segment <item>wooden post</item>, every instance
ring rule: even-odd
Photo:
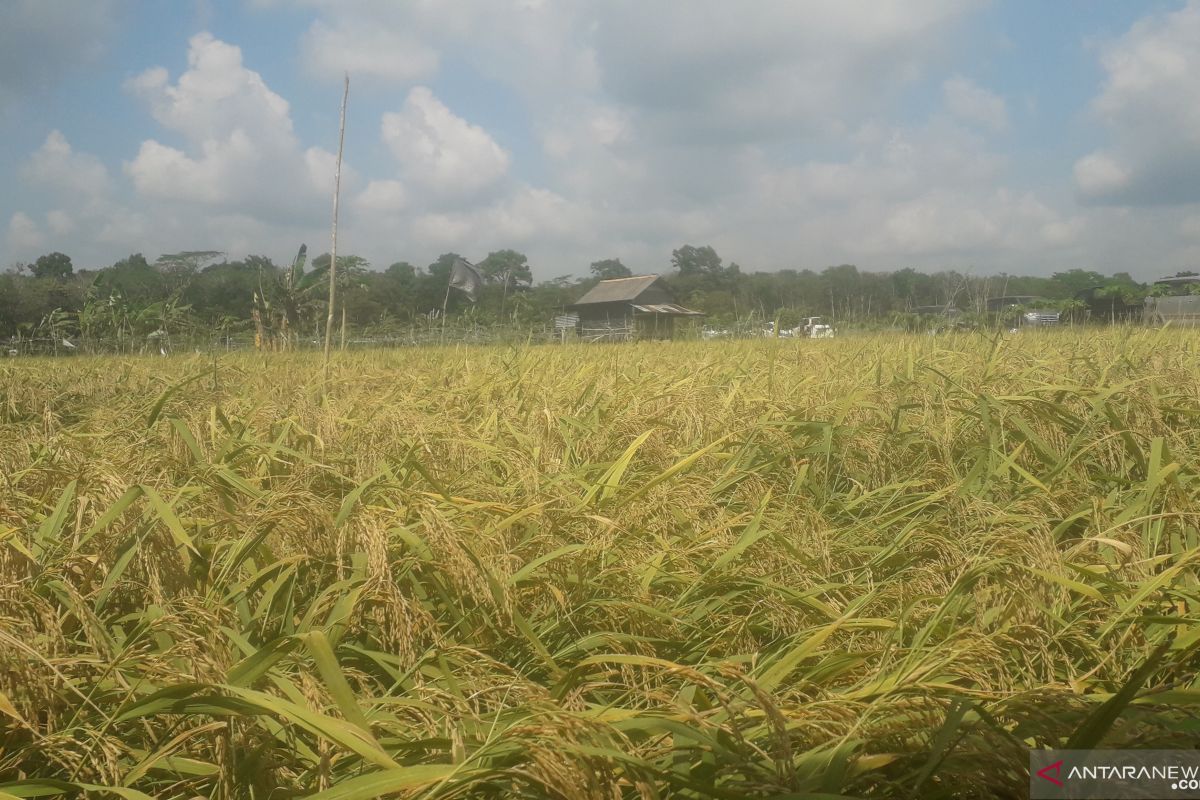
[[[326,322],[323,365],[324,381],[328,384],[329,374],[329,366],[335,303],[338,207],[340,188],[340,175],[343,152],[346,109],[349,86],[349,78],[347,72],[344,77],[344,90],[340,116],[339,135],[339,143],[335,171],[331,241],[331,257],[329,269],[328,313]]]
[[[444,339],[446,318],[446,314],[450,289],[450,283],[453,277],[449,276],[442,308],[441,327],[440,339],[439,344],[444,344]]]

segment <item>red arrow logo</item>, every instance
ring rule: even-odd
[[[1038,771],[1036,774],[1040,777],[1060,787],[1064,785],[1062,781],[1057,777],[1061,772],[1063,761],[1059,760]],[[1050,772],[1054,773],[1055,777],[1050,776]]]

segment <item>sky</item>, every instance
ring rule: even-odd
[[[343,74],[350,75],[338,252],[359,254],[380,270],[401,259],[422,266],[451,250],[475,261],[502,247],[526,253],[537,279],[586,274],[591,261],[618,257],[636,272],[666,272],[673,248],[708,244],[744,270],[815,269],[849,262],[871,272],[912,268],[1041,275],[1072,268],[1128,273],[1145,280],[1200,264],[1200,1],[1056,0],[754,0],[220,0],[1,0],[0,7],[0,270],[54,250],[70,254],[77,268],[99,268],[127,255],[217,249],[232,259],[258,253],[285,264],[303,241],[314,254],[328,251]]]

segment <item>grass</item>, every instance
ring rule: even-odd
[[[1200,595],[1196,582],[1200,539],[1200,334],[1116,328],[984,337],[900,337],[619,346],[404,350],[340,354],[326,395],[315,354],[14,360],[0,364],[0,798],[92,795],[131,798],[618,797],[1023,797],[1029,747],[1192,747],[1199,737]]]

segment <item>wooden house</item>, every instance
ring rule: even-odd
[[[674,335],[676,319],[703,317],[702,313],[685,308],[677,304],[673,295],[658,275],[648,275],[601,281],[567,309],[579,315],[578,331],[584,341],[622,341],[636,339],[670,339]]]

